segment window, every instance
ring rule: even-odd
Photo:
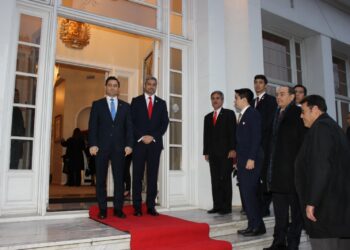
[[[346,73],[347,73],[346,66],[346,61],[342,59],[335,57],[332,58],[333,62],[334,85],[336,97],[336,102],[337,120],[339,125],[340,125],[345,131],[348,126],[346,122],[346,118],[349,111],[350,99],[348,91],[348,85]]]
[[[172,48],[170,50],[170,114],[170,161],[169,165],[171,170],[181,170],[182,156],[182,74],[182,52],[180,49]]]
[[[157,29],[157,10],[158,12],[157,0],[127,0],[119,1],[115,0],[111,1],[85,0],[62,0],[62,4],[63,6],[92,13],[103,16],[117,19],[128,22],[147,27]]]
[[[286,83],[301,84],[303,83],[302,76],[302,69],[301,48],[300,43],[294,41],[294,39],[288,39],[281,37],[275,35],[264,31],[263,34],[263,47],[264,65],[265,75],[275,83]]]
[[[183,17],[182,0],[170,0],[170,33],[176,35],[183,35],[183,29],[182,25]]]
[[[32,153],[34,134],[35,106],[36,102],[36,94],[38,71],[39,56],[42,18],[21,14],[20,17],[20,27],[19,31],[17,55],[16,71],[14,95],[13,106],[12,119],[11,140],[10,169],[32,169]]]

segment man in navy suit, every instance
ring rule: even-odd
[[[108,170],[109,159],[111,161],[114,184],[114,197],[113,201],[114,209],[114,215],[120,218],[126,217],[122,210],[123,204],[123,194],[124,190],[123,179],[124,164],[125,156],[129,155],[132,151],[133,137],[131,116],[129,104],[118,99],[117,96],[120,86],[119,80],[115,76],[111,76],[106,79],[105,85],[106,97],[93,102],[90,115],[89,124],[89,150],[91,155],[96,156],[96,191],[97,199],[100,211],[98,217],[103,220],[107,217],[107,202],[106,181]]]
[[[236,118],[235,113],[231,110],[223,108],[224,94],[220,91],[214,91],[211,95],[211,101],[214,111],[207,114],[204,120],[204,141],[203,154],[209,163],[210,168],[213,202],[213,208],[207,212],[210,214],[212,213],[227,214],[232,212],[232,182],[233,160],[236,155],[235,149],[236,147],[236,138],[235,134],[236,130]]]
[[[237,177],[240,185],[239,185],[248,220],[248,225],[246,229],[236,231],[244,236],[256,236],[266,233],[266,229],[261,214],[261,210],[257,194],[262,164],[263,153],[261,147],[261,120],[259,112],[249,105],[253,98],[254,94],[250,89],[244,88],[242,89],[235,90],[235,108],[239,111],[238,122],[236,133],[237,143],[236,151],[237,155]]]
[[[144,84],[144,94],[137,97],[133,98],[131,105],[131,112],[134,131],[133,173],[133,179],[132,190],[134,213],[135,216],[142,216],[142,212],[141,207],[142,199],[141,195],[142,191],[142,182],[146,164],[147,166],[147,196],[146,201],[147,209],[147,213],[153,216],[159,215],[155,208],[155,200],[157,196],[157,184],[159,164],[161,152],[163,149],[163,142],[162,137],[166,132],[169,122],[168,113],[165,101],[155,95],[157,84],[157,79],[154,77],[148,77]]]
[[[270,147],[272,131],[274,115],[276,110],[277,106],[276,98],[266,93],[267,85],[268,81],[265,75],[256,75],[254,78],[254,89],[256,94],[256,98],[250,103],[260,114],[261,118],[261,143],[264,154],[260,179],[261,179],[261,184],[259,188],[259,192],[262,211],[262,216],[267,216],[271,214],[269,208],[272,200],[272,196],[267,187],[266,176],[267,178],[267,170],[270,160]]]

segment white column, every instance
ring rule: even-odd
[[[308,89],[308,94],[317,94],[323,96],[325,99],[327,104],[328,110],[327,112],[336,120],[335,96],[334,83],[333,67],[332,58],[332,52],[331,39],[323,35],[316,35],[305,39],[304,45],[305,51],[306,79],[305,84]]]
[[[238,88],[249,88],[253,90],[253,79],[256,74],[264,74],[263,55],[262,27],[261,20],[261,7],[260,0],[241,0],[239,1],[225,0],[225,23],[226,63],[226,75],[228,96],[227,100],[232,105],[234,94],[234,90]]]

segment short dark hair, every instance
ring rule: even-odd
[[[303,88],[304,94],[306,97],[307,93],[307,88],[304,86],[300,84],[295,85],[294,88],[293,86],[294,90],[298,87]]]
[[[105,87],[109,81],[112,80],[116,80],[118,84],[118,87],[120,87],[120,83],[118,79],[114,76],[110,76],[106,79],[105,83]]]
[[[220,96],[223,101],[224,99],[224,95],[222,91],[217,90],[212,92],[210,97],[211,97],[215,94],[221,95]]]
[[[241,99],[246,98],[249,104],[253,100],[254,96],[253,92],[250,89],[246,88],[242,88],[240,89],[236,89],[235,92]]]
[[[153,80],[157,83],[155,84],[158,84],[157,78],[153,76],[150,76],[146,77],[146,78],[144,82],[144,85],[148,82],[146,81]]]
[[[283,87],[288,88],[288,91],[289,95],[295,95],[295,89],[293,87],[286,85],[281,85],[276,88],[280,88]]]
[[[257,74],[259,75],[255,75],[254,80],[254,81],[258,79],[260,79],[264,81],[265,85],[269,82],[268,81],[265,75],[261,74]]]
[[[327,112],[327,106],[324,98],[318,95],[311,95],[304,97],[300,103],[301,104],[307,103],[305,104],[310,108],[317,106],[319,110],[323,112]]]

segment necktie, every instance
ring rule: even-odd
[[[217,117],[217,111],[214,111],[213,120],[213,125],[215,126],[216,125]]]
[[[114,100],[112,97],[110,100],[110,110],[113,121],[114,120],[116,115],[116,110]]]
[[[149,99],[148,108],[148,114],[150,120],[152,116],[153,106],[152,102],[152,98],[150,95]]]
[[[259,97],[257,97],[256,100],[255,107],[257,107],[260,100],[259,101]]]
[[[238,118],[237,123],[239,124],[242,117],[242,114],[240,112]]]

